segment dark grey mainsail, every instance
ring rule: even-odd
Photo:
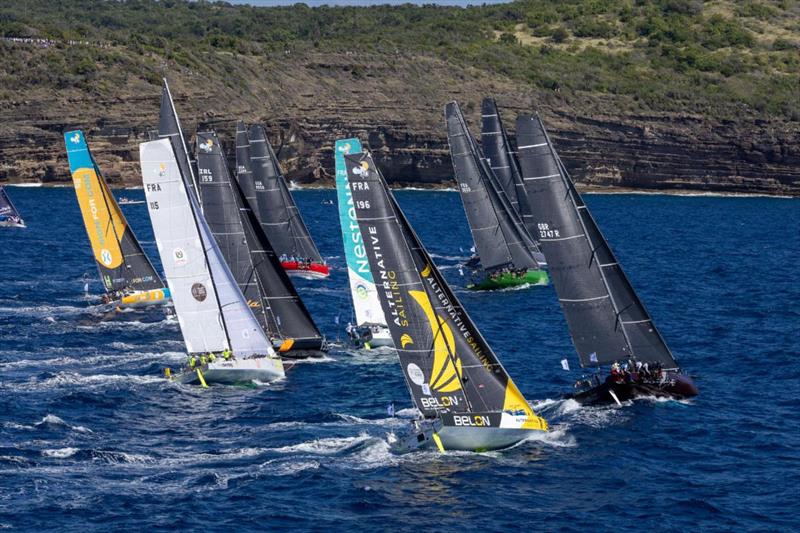
[[[425,418],[441,417],[445,425],[452,424],[458,413],[476,413],[485,416],[483,427],[499,427],[503,416],[514,413],[527,418],[524,427],[532,429],[546,429],[546,423],[535,415],[442,276],[405,218],[369,154],[344,155],[356,213],[373,276],[383,289],[377,292],[398,353],[408,388],[416,405]]]
[[[172,97],[166,77],[163,82],[159,119],[158,138],[169,138],[175,152],[178,163],[180,167],[181,173],[189,188],[197,195],[198,185],[195,173],[195,162],[191,157],[174,105]]]
[[[484,269],[489,271],[505,267],[517,269],[538,269],[539,265],[533,254],[538,249],[522,226],[521,221],[515,219],[511,206],[495,185],[494,178],[489,176],[492,172],[481,155],[477,146],[468,129],[457,103],[451,102],[445,107],[445,112],[451,156],[455,175],[477,251]]]
[[[307,228],[291,195],[272,148],[267,140],[264,128],[260,125],[252,125],[249,130],[252,170],[255,182],[263,185],[262,189],[256,189],[257,205],[256,215],[275,250],[280,256],[308,259],[314,262],[322,262],[321,256],[309,233]]]
[[[644,306],[638,297],[558,157],[538,116],[519,116],[516,124],[518,152],[524,183],[536,217],[532,224],[548,262],[551,276],[582,366],[593,366],[631,358],[643,362],[660,363],[666,368],[676,368],[677,364]]]
[[[530,202],[527,195],[515,153],[509,140],[494,99],[490,98],[485,98],[482,103],[481,143],[484,155],[510,202],[517,212],[526,229],[533,218]],[[535,233],[530,235],[535,241]],[[536,257],[541,262],[542,258]]]
[[[197,132],[197,152],[196,156],[201,204],[206,221],[240,290],[264,329],[267,331],[260,289],[257,282],[241,219],[225,157],[215,132]]]
[[[253,208],[256,203],[255,191],[256,187],[250,167],[250,143],[244,126],[241,122],[237,127],[237,173],[234,188],[246,240],[255,272],[255,276],[260,288],[264,312],[265,326],[273,339],[292,339],[291,348],[297,350],[325,350],[325,341],[309,312],[299,296],[289,277],[281,266],[279,259],[261,226]]]

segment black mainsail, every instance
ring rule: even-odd
[[[538,116],[519,116],[516,123],[518,152],[523,178],[535,217],[530,226],[536,229],[536,234],[547,259],[551,276],[582,366],[602,365],[631,358],[641,362],[661,364],[666,370],[679,367],[649,314],[638,297],[608,244],[555,152],[541,120]]]
[[[239,288],[255,315],[266,331],[266,320],[264,313],[260,288],[257,282],[241,219],[239,207],[236,201],[226,160],[216,133],[210,132],[197,132],[197,150],[196,157],[201,205],[206,221]]]
[[[503,190],[522,221],[525,228],[528,229],[528,223],[533,217],[530,202],[527,195],[518,162],[504,127],[494,98],[485,98],[482,102],[481,140],[483,153]],[[535,234],[529,231],[531,236],[535,241]],[[537,258],[541,263],[541,258]]]
[[[443,278],[402,213],[369,154],[352,154],[345,157],[354,208],[388,327],[391,332],[412,399],[424,418],[441,420],[445,428],[461,428],[546,430],[546,422],[536,416]],[[473,450],[456,436],[452,435],[448,447]],[[445,441],[446,431],[439,431],[440,440]],[[444,445],[437,439],[440,450]]]
[[[199,198],[197,178],[195,174],[195,162],[191,157],[174,105],[172,97],[167,80],[164,77],[160,106],[158,136],[160,138],[168,138],[174,149],[181,173],[191,191]]]
[[[506,267],[516,269],[539,269],[539,264],[534,256],[538,248],[522,225],[505,196],[496,185],[490,168],[482,157],[476,144],[468,130],[466,123],[457,103],[452,101],[445,108],[445,112],[451,156],[455,175],[478,255],[485,270],[490,271]]]
[[[236,146],[237,150],[237,171],[234,190],[249,251],[256,279],[260,288],[264,312],[265,326],[273,339],[283,340],[280,351],[293,350],[326,350],[326,344],[324,339],[278,258],[256,215],[257,198],[255,192],[258,185],[254,183],[253,175],[250,165],[250,145],[246,130],[241,122],[237,126]]]
[[[309,233],[289,190],[273,150],[266,137],[263,125],[252,125],[249,131],[251,150],[251,165],[255,182],[264,185],[261,189],[256,188],[257,204],[256,214],[276,253],[282,256],[306,259],[318,263],[322,262],[321,256]]]

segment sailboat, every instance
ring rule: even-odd
[[[412,398],[421,415],[409,437],[397,444],[399,449],[411,449],[433,442],[440,451],[453,450],[481,451],[506,448],[538,432],[547,431],[547,422],[535,414],[450,288],[404,216],[369,153],[344,155],[356,218],[364,240],[371,272],[379,287],[378,294]]]
[[[256,214],[261,225],[279,257],[284,268],[290,275],[310,279],[321,279],[329,276],[330,269],[321,256],[311,237],[286,183],[273,150],[267,139],[264,127],[258,124],[250,126],[249,135],[251,150],[251,168],[255,182],[263,186],[256,188],[257,205]]]
[[[197,152],[196,156],[201,204],[205,218],[240,289],[264,330],[284,357],[322,356],[328,346],[276,256],[249,203],[254,200],[254,185],[248,163],[237,165],[239,181],[231,179],[226,158],[217,135],[210,131],[197,133]],[[237,153],[248,148],[246,132],[237,127]]]
[[[484,155],[499,184],[528,234],[538,247],[535,234],[529,228],[534,217],[521,174],[518,161],[503,124],[494,98],[487,97],[482,100],[481,144]],[[546,258],[540,250],[534,250],[534,256],[541,266],[546,266]]]
[[[393,346],[391,335],[386,323],[367,258],[363,238],[356,219],[345,163],[345,155],[362,152],[361,143],[357,138],[337,140],[335,144],[335,172],[339,217],[342,233],[350,288],[355,314],[355,324],[348,324],[347,333],[356,346],[370,348],[384,346]]]
[[[539,250],[513,209],[501,188],[497,186],[495,177],[468,130],[466,123],[457,103],[452,101],[445,106],[445,113],[451,157],[455,175],[475,245],[485,277],[466,288],[478,290],[490,290],[527,284],[536,285],[548,284],[548,276],[534,256]]]
[[[535,217],[533,226],[538,230],[537,237],[548,260],[550,273],[582,367],[598,367],[611,364],[612,372],[602,383],[597,375],[592,379],[579,381],[574,399],[584,403],[612,403],[646,395],[686,398],[697,395],[698,391],[691,377],[683,373],[643,304],[639,298],[560,160],[538,115],[518,117],[516,125],[519,160],[526,189]]]
[[[189,186],[189,177],[182,173],[179,161],[169,138],[140,144],[140,161],[148,208],[158,249],[173,298],[175,310],[190,360],[200,357],[200,365],[190,364],[171,378],[182,383],[237,383],[255,380],[269,382],[284,376],[283,365],[239,288],[201,211],[196,197]]]
[[[25,228],[26,226],[24,221],[16,208],[7,194],[4,187],[0,186],[0,227],[8,227]]]
[[[146,255],[119,207],[90,151],[84,135],[80,130],[64,133],[65,144],[75,191],[94,256],[106,293],[103,298],[104,302],[122,308],[132,308],[166,304],[170,299],[170,291],[165,285]]]

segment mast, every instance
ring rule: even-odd
[[[583,366],[593,366],[630,358],[663,364],[665,368],[676,368],[677,364],[579,194],[559,160],[540,118],[536,116],[520,116],[517,121],[518,147],[525,186],[535,207],[535,223],[543,250],[548,259],[552,278],[576,348]]]
[[[175,107],[168,83],[166,78],[163,78],[163,86],[160,110],[158,134],[159,138],[169,138],[174,148],[177,155],[178,163],[181,167],[181,174],[186,183],[187,187],[195,192],[199,199],[199,189],[197,179],[194,172],[194,166],[195,162],[191,158]]]

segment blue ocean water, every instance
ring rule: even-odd
[[[389,433],[402,431],[413,410],[393,351],[357,352],[337,346],[325,360],[297,365],[283,382],[267,386],[200,388],[170,384],[160,377],[163,366],[178,366],[185,359],[177,324],[158,313],[124,314],[108,321],[91,312],[82,292],[85,277],[96,296],[101,289],[72,189],[10,188],[10,194],[28,223],[28,230],[0,229],[0,527],[24,530],[107,531],[113,528],[141,529],[322,530],[561,530],[791,530],[800,528],[800,322],[800,199],[587,195],[586,200],[680,363],[696,377],[702,395],[690,401],[638,401],[620,408],[583,407],[558,398],[581,373],[562,371],[559,361],[565,357],[578,366],[552,287],[489,293],[466,292],[456,264],[468,256],[471,238],[457,193],[401,191],[397,196],[409,219],[521,390],[551,424],[551,433],[506,451],[477,454],[425,451],[399,456],[389,451]],[[335,191],[302,191],[295,196],[321,251],[336,269],[328,281],[297,283],[321,329],[335,342],[351,313],[335,206],[322,205]],[[145,204],[122,207],[154,261],[158,262]],[[393,401],[401,417],[389,418],[386,409]],[[143,191],[125,191],[126,197],[143,198]]]

